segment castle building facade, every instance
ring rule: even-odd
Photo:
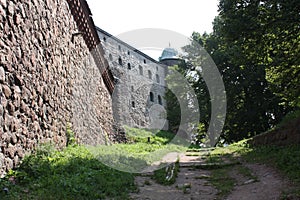
[[[166,84],[165,79],[167,75],[167,70],[168,66],[152,58],[135,48],[97,27],[97,32],[104,50],[104,56],[109,63],[109,67],[116,81],[114,92],[112,96],[113,102],[113,112],[116,123],[117,122],[121,125],[126,125],[132,127],[155,129],[167,129],[166,112],[166,102],[164,98],[166,90]]]

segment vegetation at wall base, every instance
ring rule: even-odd
[[[0,195],[1,199],[101,199],[105,198],[124,199],[128,199],[128,193],[136,190],[136,186],[134,184],[134,175],[129,173],[117,171],[104,165],[94,158],[87,148],[80,146],[70,146],[61,151],[50,151],[52,152],[39,151],[25,158],[23,162],[19,168],[13,171],[11,170],[6,177],[0,180]]]
[[[51,144],[44,144],[39,147],[36,152],[26,157],[18,168],[10,171],[6,177],[0,180],[0,199],[102,199],[106,198],[119,199],[129,199],[128,194],[137,190],[134,180],[135,174],[113,169],[103,164],[103,158],[110,154],[116,153],[124,157],[124,161],[133,160],[145,163],[153,161],[152,159],[158,159],[158,157],[145,159],[145,155],[166,148],[167,144],[175,135],[164,131],[157,132],[156,134],[150,131],[137,129],[131,129],[127,131],[129,137],[131,142],[126,144],[101,145],[93,148],[84,146],[77,145],[74,141],[72,131],[68,128],[68,133],[70,137],[70,143],[66,148],[61,151],[56,150]],[[172,168],[174,175],[164,183],[175,181],[178,168],[178,162],[175,168]],[[172,145],[168,151],[182,150],[180,146]],[[150,136],[150,142],[147,141]],[[128,157],[129,153],[132,157]],[[163,178],[167,177],[163,174]]]

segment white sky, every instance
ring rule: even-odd
[[[113,35],[118,36],[119,34],[137,29],[148,28],[161,28],[177,32],[187,37],[190,37],[193,31],[201,33],[207,32],[208,33],[212,32],[212,24],[214,17],[218,15],[218,4],[219,0],[147,0],[149,1],[141,0],[87,0],[87,1],[92,12],[95,25]]]

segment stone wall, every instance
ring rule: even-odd
[[[108,60],[109,66],[117,81],[113,95],[113,112],[116,121],[123,125],[134,127],[157,129],[167,128],[167,124],[165,110],[166,102],[164,98],[166,87],[165,79],[167,66],[162,64],[122,41],[97,27],[98,34],[105,53],[105,58]],[[150,92],[152,97],[150,99]]]
[[[16,1],[0,0],[0,120],[0,176],[11,168],[16,167],[25,154],[35,149],[38,144],[46,142],[52,142],[59,148],[66,146],[66,128],[68,123],[72,123],[72,128],[80,142],[90,144],[103,143],[111,137],[113,121],[110,95],[103,82],[99,69],[96,65],[82,36],[73,34],[78,32],[78,28],[70,11],[68,3],[63,0],[22,0]]]

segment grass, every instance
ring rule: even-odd
[[[171,185],[175,183],[179,170],[179,161],[178,161],[174,163],[165,167],[155,171],[153,176],[151,177],[158,183],[164,185]]]
[[[154,162],[160,160],[167,152],[180,152],[188,150],[183,145],[169,144],[174,138],[174,134],[162,131],[156,133],[145,130],[135,129],[127,129],[127,136],[130,139],[128,144],[101,145],[96,147],[87,147],[74,144],[73,136],[69,132],[69,146],[61,151],[57,151],[50,145],[41,146],[35,153],[25,158],[19,168],[9,172],[7,176],[0,180],[0,199],[95,199],[129,199],[129,193],[137,190],[134,180],[135,173]],[[234,179],[230,178],[228,171],[234,166],[241,163],[235,159],[238,157],[247,162],[257,162],[266,163],[276,167],[300,188],[300,145],[296,145],[284,147],[268,146],[253,148],[248,145],[247,140],[244,140],[237,143],[224,147],[219,147],[207,150],[198,149],[194,147],[189,150],[189,154],[201,154],[206,155],[208,164],[199,167],[207,170],[211,170],[211,175],[207,178],[219,191],[219,197],[223,198],[232,190],[235,183]],[[153,179],[164,185],[169,185],[175,182],[179,168],[178,161],[176,164],[168,166],[154,172]],[[256,180],[249,169],[242,166],[238,165],[237,168],[241,174],[252,179]],[[283,194],[283,199],[288,199],[291,194],[300,199],[300,190],[295,189]]]
[[[169,143],[173,138],[174,134],[164,131],[160,131],[155,134],[149,131],[141,129],[129,128],[131,129],[127,129],[126,135],[130,143],[124,144],[116,144],[109,146],[105,146],[103,145],[95,147],[89,147],[89,149],[93,154],[96,157],[102,162],[119,170],[135,173],[141,172],[146,167],[152,164],[156,161],[160,161],[167,153],[174,152],[183,152],[188,148],[183,146]],[[148,142],[148,138],[150,138],[150,142]]]
[[[128,193],[136,190],[136,186],[134,184],[134,177],[132,174],[118,171],[104,165],[96,159],[93,156],[84,146],[70,146],[61,151],[40,151],[25,158],[25,159],[18,169],[10,172],[6,178],[1,179],[0,186],[1,188],[5,188],[9,191],[7,193],[3,191],[0,194],[1,199],[102,199],[107,197],[117,199],[128,199]]]
[[[57,151],[50,145],[43,145],[33,154],[25,158],[19,168],[10,171],[6,177],[0,180],[0,199],[85,199],[129,199],[129,193],[137,190],[134,180],[135,173],[139,170],[155,161],[159,160],[168,152],[181,151],[186,148],[176,144],[169,145],[168,143],[173,139],[174,135],[165,131],[161,131],[155,134],[147,130],[131,129],[126,132],[131,143],[127,144],[102,145],[95,147],[88,147],[76,145],[73,138],[71,130],[68,131],[69,146],[61,151]],[[173,176],[167,178],[164,183],[173,182],[176,177],[178,167],[176,164],[176,169],[172,169]],[[160,174],[160,170],[155,178],[159,180],[160,176],[166,178],[166,174]],[[150,136],[150,142],[147,141]]]
[[[216,187],[217,190],[218,188],[218,194],[219,198],[222,198],[229,194],[233,189],[235,184],[235,180],[229,176],[228,172],[230,169],[231,168],[227,166],[219,169],[215,169],[211,171],[211,175],[208,179],[212,185]]]

